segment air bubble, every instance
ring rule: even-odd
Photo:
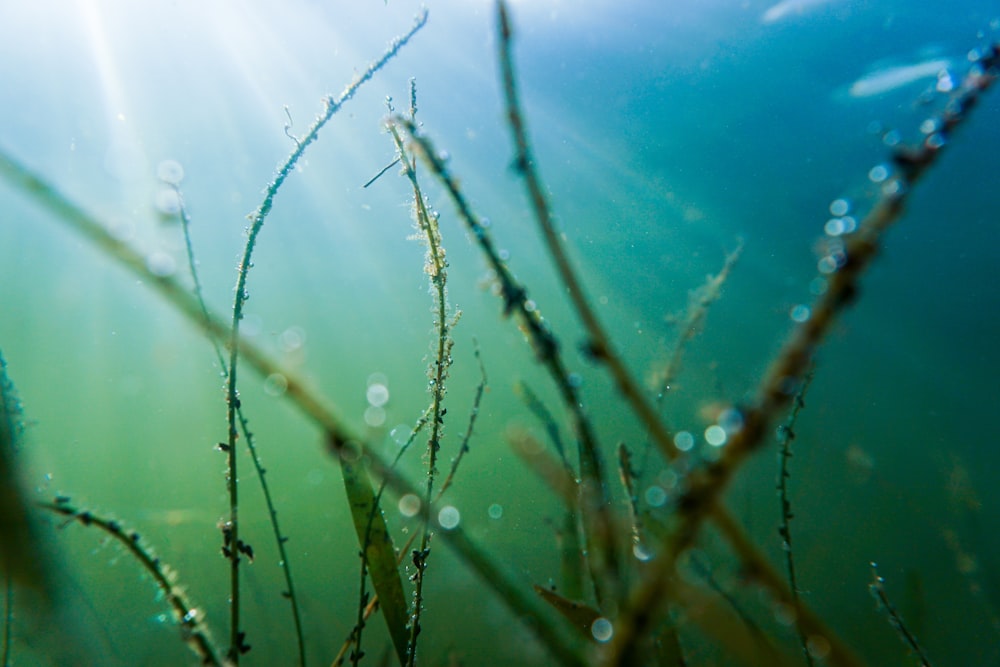
[[[400,423],[390,431],[390,436],[397,446],[401,448],[409,441],[410,432],[411,430],[410,426]]]
[[[689,431],[678,431],[674,437],[674,446],[680,451],[685,452],[689,451],[694,447],[695,441],[694,437]]]
[[[805,305],[800,304],[793,307],[790,312],[790,316],[792,320],[798,323],[806,322],[809,319],[811,312],[809,307]]]
[[[663,488],[657,485],[652,485],[645,490],[645,501],[652,507],[661,507],[667,502],[667,493]]]
[[[938,149],[944,146],[946,142],[946,139],[944,134],[940,132],[935,132],[927,137],[925,141],[926,146],[932,149]]]
[[[653,556],[653,553],[641,543],[638,542],[633,545],[633,554],[636,559],[642,562],[647,562],[651,560]]]
[[[829,209],[830,213],[835,216],[842,216],[848,213],[850,209],[850,204],[848,200],[841,198],[839,198],[830,203]]]
[[[889,177],[889,170],[887,166],[880,164],[872,168],[868,173],[869,180],[875,183],[882,183]]]
[[[285,392],[287,390],[288,384],[287,378],[281,373],[272,373],[265,379],[263,387],[266,394],[275,397],[282,396]]]
[[[386,411],[381,407],[371,405],[364,411],[364,421],[369,427],[376,428],[383,426],[386,420]]]
[[[706,442],[714,447],[721,447],[726,444],[727,436],[725,429],[716,424],[706,428],[704,435]]]
[[[306,340],[305,330],[297,326],[292,326],[283,331],[279,336],[279,344],[282,350],[287,353],[293,352],[301,348],[304,344]]]
[[[845,233],[843,219],[838,217],[829,219],[824,226],[824,231],[827,235],[835,237]]]
[[[730,407],[724,410],[719,416],[718,420],[718,425],[724,430],[727,435],[735,434],[741,431],[744,425],[744,419],[743,414],[739,409]]]
[[[177,271],[176,263],[173,257],[167,253],[160,251],[151,253],[147,258],[146,263],[147,268],[154,276],[161,277],[167,277],[172,275]]]
[[[153,204],[159,214],[164,217],[173,217],[179,215],[181,208],[181,203],[179,194],[174,189],[168,188],[162,188],[155,193]]]
[[[184,170],[181,164],[175,160],[169,159],[160,162],[157,168],[157,177],[165,183],[176,186],[180,184],[184,176]]]
[[[606,618],[602,617],[598,617],[591,625],[591,633],[595,640],[602,643],[606,643],[612,639],[614,632],[612,623]]]
[[[937,82],[935,87],[938,92],[945,93],[951,92],[956,88],[957,84],[955,77],[947,70],[943,70],[938,74]]]
[[[380,382],[374,382],[367,387],[366,398],[370,406],[380,408],[386,405],[389,399],[389,390],[385,384]]]
[[[940,120],[933,118],[927,118],[920,125],[920,131],[924,134],[930,135],[939,130],[941,125]]]
[[[826,638],[820,635],[810,635],[806,642],[806,647],[811,657],[818,660],[822,660],[828,656],[831,650],[831,644]]]
[[[503,517],[503,506],[497,503],[493,503],[488,507],[487,512],[488,516],[492,519],[497,520]]]
[[[415,517],[420,510],[421,505],[421,501],[415,494],[406,494],[398,500],[398,507],[400,514],[406,517]]]
[[[450,530],[456,528],[460,522],[460,514],[458,509],[449,505],[442,508],[438,515],[438,523],[446,530]]]

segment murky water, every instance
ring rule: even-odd
[[[825,255],[820,242],[871,207],[892,143],[912,141],[968,69],[967,52],[999,38],[996,6],[970,0],[947,6],[825,1],[660,3],[543,1],[511,3],[522,99],[541,174],[590,300],[632,371],[644,382],[669,359],[688,298],[742,241],[743,251],[699,335],[689,343],[662,414],[699,452],[718,406],[747,400],[796,319],[806,318]],[[801,595],[871,664],[907,664],[907,652],[868,592],[870,561],[878,561],[890,593],[938,664],[995,664],[1000,583],[988,565],[998,557],[993,418],[998,400],[998,201],[993,191],[999,142],[997,92],[987,93],[915,192],[850,309],[817,355],[817,373],[796,428],[790,484]],[[150,270],[189,282],[183,235],[164,176],[180,183],[207,303],[229,314],[248,213],[324,104],[413,23],[417,3],[369,1],[342,8],[307,2],[208,7],[192,2],[152,2],[138,9],[96,1],[14,3],[0,10],[0,145],[146,255]],[[363,188],[395,155],[384,125],[387,95],[399,111],[409,107],[409,78],[416,78],[419,122],[436,143],[515,274],[559,337],[610,462],[618,440],[641,452],[647,437],[602,370],[578,351],[585,337],[544,250],[514,169],[498,78],[492,2],[429,1],[428,25],[329,122],[279,191],[254,255],[242,332],[336,406],[338,416],[389,458],[426,407],[435,332],[422,244],[413,240],[412,192],[396,166]],[[212,348],[200,331],[134,275],[5,183],[0,186],[0,347],[24,405],[27,437],[18,457],[25,486],[44,501],[58,494],[136,530],[175,571],[223,647],[228,637],[229,563],[222,557],[220,523],[227,516],[225,380]],[[557,539],[562,514],[556,497],[512,453],[507,436],[513,426],[545,433],[514,390],[521,381],[541,396],[570,442],[569,423],[552,385],[494,293],[486,263],[425,167],[418,168],[430,203],[440,214],[451,306],[464,313],[454,329],[441,469],[457,454],[481,375],[473,352],[477,344],[490,382],[441,522],[459,522],[522,586],[560,584]],[[288,400],[281,377],[263,378],[241,365],[239,389],[288,540],[311,664],[329,664],[355,622],[359,551],[337,464],[324,450],[321,434]],[[67,664],[60,647],[71,640],[92,665],[194,663],[154,584],[122,549],[98,531],[47,516],[59,561],[60,615],[56,624],[15,606],[11,664]],[[438,540],[431,542],[421,664],[548,664],[544,653],[483,583]],[[256,551],[241,584],[249,665],[293,664],[296,645],[277,554],[252,466],[240,448],[241,535]],[[727,495],[728,506],[780,566],[774,446],[746,464]],[[742,588],[729,552],[708,538],[703,547],[717,579],[757,614],[757,590]],[[384,506],[398,545],[420,526],[412,507],[391,494]],[[690,664],[727,664],[695,629],[681,627]],[[655,503],[666,485],[655,455],[645,461],[643,497]],[[390,648],[378,619],[365,637],[369,663]],[[409,479],[420,479],[426,461],[416,447],[399,464]],[[779,637],[794,656],[794,634]]]

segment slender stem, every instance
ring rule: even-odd
[[[227,486],[230,506],[229,529],[233,545],[239,545],[237,450],[236,412],[240,404],[237,388],[240,323],[248,296],[247,279],[257,239],[265,221],[273,206],[274,199],[282,185],[310,144],[316,140],[320,131],[339,109],[399,51],[426,22],[428,13],[425,8],[417,17],[414,24],[408,32],[392,41],[381,57],[370,64],[367,69],[355,78],[339,96],[328,96],[324,101],[324,110],[301,139],[297,139],[295,148],[278,169],[272,182],[267,186],[263,200],[249,218],[251,224],[242,258],[239,265],[231,323],[229,370],[227,384],[228,459]],[[240,652],[245,649],[240,628],[239,552],[234,549],[231,553],[230,600],[231,623],[230,628],[230,658],[237,663]]]
[[[95,526],[120,543],[137,561],[152,578],[163,594],[181,628],[183,639],[205,664],[219,666],[229,664],[220,654],[203,619],[203,612],[191,604],[182,587],[176,581],[176,574],[156,557],[143,541],[137,532],[125,529],[119,522],[102,517],[90,511],[77,508],[67,498],[59,497],[53,502],[39,502],[37,506],[48,511],[68,517],[67,523],[74,520],[85,526]]]

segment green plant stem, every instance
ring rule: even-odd
[[[433,309],[435,315],[437,331],[435,346],[435,355],[430,374],[430,391],[432,398],[430,432],[428,443],[426,486],[422,508],[423,526],[418,551],[414,553],[413,561],[416,569],[413,608],[411,615],[409,643],[406,658],[406,667],[413,667],[416,659],[416,642],[421,629],[420,622],[423,604],[423,587],[429,554],[430,524],[428,512],[434,498],[433,491],[445,413],[443,403],[446,390],[445,385],[451,363],[451,342],[447,298],[447,267],[436,217],[427,210],[425,200],[417,179],[415,162],[405,151],[405,147],[397,129],[390,125],[390,131],[400,156],[404,172],[411,184],[413,191],[416,223],[423,235],[427,245],[427,260],[424,271],[429,275],[435,301]],[[411,105],[410,122],[414,121],[415,105]]]
[[[202,664],[219,666],[229,664],[220,654],[202,617],[203,613],[189,602],[182,586],[178,584],[176,574],[166,566],[146,547],[137,532],[124,529],[119,522],[99,516],[90,511],[77,508],[64,498],[59,498],[54,502],[39,502],[37,506],[48,511],[65,516],[85,526],[95,526],[123,545],[126,549],[152,578],[168,602],[181,629],[182,637],[194,653],[202,660]]]
[[[814,369],[810,367],[795,397],[792,407],[786,420],[778,429],[779,458],[780,462],[777,485],[781,514],[778,532],[782,540],[781,548],[784,554],[789,586],[792,596],[797,602],[799,598],[790,521],[793,517],[789,495],[788,482],[790,477],[789,464],[792,455],[791,446],[795,436],[794,428],[800,411],[805,407],[805,396],[814,376]],[[808,638],[799,627],[799,636],[804,658],[809,667],[813,667],[814,663],[812,653],[809,649]]]
[[[4,598],[5,602],[3,639],[2,662],[3,667],[10,667],[11,642],[14,613],[14,596],[13,575],[9,568],[5,573],[5,593]]]
[[[869,586],[870,592],[877,602],[880,608],[886,612],[890,624],[896,631],[903,642],[918,658],[922,667],[931,667],[930,661],[916,637],[910,630],[897,610],[890,600],[885,590],[885,580],[878,572],[878,565],[873,561],[870,565],[872,572],[872,582]]]
[[[278,169],[272,182],[267,186],[263,200],[249,218],[251,224],[242,258],[239,265],[231,323],[229,371],[227,377],[228,466],[227,475],[227,486],[229,497],[229,528],[233,545],[239,544],[237,447],[236,411],[240,405],[237,388],[240,328],[245,302],[248,297],[247,280],[257,239],[265,221],[273,206],[274,199],[282,185],[308,147],[318,136],[320,131],[339,109],[354,96],[357,90],[398,53],[414,34],[426,24],[427,14],[426,8],[418,16],[410,31],[393,41],[380,58],[370,64],[367,69],[356,77],[338,97],[330,96],[324,99],[324,110],[301,139],[296,139],[296,147]],[[239,552],[234,550],[230,559],[230,657],[236,664],[244,647],[240,626]]]
[[[632,640],[644,631],[664,601],[668,579],[674,571],[676,558],[692,545],[704,520],[710,516],[721,529],[725,524],[727,515],[720,510],[720,497],[743,462],[766,441],[767,427],[792,399],[813,356],[838,316],[856,297],[862,277],[876,255],[884,234],[901,216],[907,196],[916,182],[937,159],[944,144],[930,134],[919,147],[895,149],[893,157],[901,172],[884,184],[881,197],[860,224],[857,231],[845,239],[843,264],[827,278],[827,289],[816,301],[808,319],[795,327],[760,384],[755,401],[742,410],[744,426],[728,440],[718,461],[691,472],[686,479],[687,488],[679,500],[675,526],[662,546],[662,552],[646,585],[634,589],[608,654],[607,665],[620,665],[630,654]],[[949,133],[963,121],[979,97],[996,80],[1000,45],[993,45],[987,50],[956,92],[940,119],[941,133]],[[798,621],[800,632],[823,637],[832,645],[827,660],[830,665],[860,665],[859,660],[800,604],[790,598],[785,600],[799,610]],[[773,591],[785,590],[782,583],[772,582]],[[775,575],[772,568],[765,571],[769,579]]]
[[[523,178],[536,219],[549,252],[572,303],[589,336],[587,350],[591,357],[607,366],[618,389],[668,459],[674,451],[671,435],[656,413],[645,393],[626,368],[619,354],[615,352],[611,341],[589,303],[556,229],[551,209],[546,198],[527,136],[526,126],[520,110],[511,52],[512,31],[505,0],[499,0],[497,4],[498,16],[501,76],[507,105],[507,115],[515,146],[514,165]]]
[[[259,457],[253,435],[249,429],[248,423],[241,406],[236,411],[241,433],[245,438],[264,498],[278,553],[280,566],[285,580],[287,597],[290,603],[298,648],[300,667],[305,667],[306,663],[305,641],[296,589],[294,584],[289,557],[285,545],[288,539],[281,530],[277,512],[263,466]],[[210,315],[204,298],[190,233],[191,220],[179,188],[176,184],[168,183],[177,195],[189,270],[193,283],[193,290],[206,323],[210,322]],[[228,376],[228,368],[221,344],[216,338],[209,338],[221,370],[224,376]]]
[[[10,186],[88,241],[109,258],[134,275],[140,283],[149,287],[208,337],[229,346],[233,344],[229,324],[219,315],[210,310],[206,319],[199,303],[189,289],[171,276],[155,275],[148,269],[144,255],[128,243],[112,235],[109,227],[65,196],[49,182],[0,149],[0,175]],[[584,665],[583,651],[566,633],[555,630],[546,622],[539,620],[547,618],[548,610],[529,596],[522,595],[517,585],[499,567],[484,550],[465,536],[460,529],[442,532],[442,538],[456,553],[508,607],[513,613],[533,630],[554,657],[567,665]],[[352,432],[327,398],[289,369],[283,367],[248,339],[241,336],[236,342],[241,360],[265,378],[278,372],[288,380],[284,398],[289,401],[322,432],[330,454],[337,458],[349,442],[362,447],[363,440]],[[369,447],[363,447],[363,455],[369,467],[385,480],[392,467]],[[405,484],[397,474],[393,486],[405,493],[416,493],[413,487]]]

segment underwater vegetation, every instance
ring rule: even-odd
[[[757,306],[714,320],[731,296],[756,239],[734,237],[684,286],[652,280],[663,323],[632,325],[630,308],[607,309],[606,284],[592,274],[547,175],[545,120],[535,122],[518,63],[517,12],[499,0],[492,17],[507,174],[465,180],[463,157],[440,141],[417,79],[379,110],[385,154],[353,169],[355,190],[391,204],[423,251],[387,262],[410,288],[395,305],[419,301],[422,324],[367,322],[376,309],[349,276],[350,234],[333,237],[347,249],[295,245],[296,180],[318,178],[338,197],[324,170],[323,139],[387,69],[405,68],[407,50],[427,35],[427,9],[304,125],[285,106],[287,151],[248,216],[228,304],[211,291],[216,270],[198,247],[199,205],[185,167],[168,159],[157,168],[157,231],[146,239],[80,203],[23,157],[0,145],[4,211],[26,205],[68,229],[107,282],[157,311],[107,312],[118,347],[88,330],[71,331],[73,347],[49,345],[45,333],[15,349],[39,348],[41,361],[22,359],[0,344],[0,550],[4,579],[3,664],[381,664],[746,665],[994,664],[1000,657],[1000,581],[981,563],[995,547],[977,488],[981,473],[944,448],[937,490],[909,489],[875,462],[871,442],[898,437],[915,450],[932,447],[929,426],[867,432],[860,391],[823,384],[852,355],[850,314],[895,267],[880,265],[914,208],[935,206],[920,194],[956,148],[973,147],[995,108],[984,108],[1000,70],[1000,44],[981,38],[954,76],[935,76],[943,59],[869,78],[856,97],[869,97],[928,76],[940,85],[922,103],[915,133],[878,128],[880,162],[850,167],[866,178],[865,197],[835,199],[816,224],[815,273],[803,279],[803,300],[786,309],[775,343],[758,350],[739,340]],[[532,255],[507,251],[503,219],[486,210],[496,197],[476,191],[502,176],[521,189],[513,217],[532,226]],[[266,282],[282,271],[293,273],[313,257],[343,273],[297,290]],[[51,445],[66,472],[53,479],[40,441],[46,418],[63,422],[69,442]],[[703,351],[720,325],[731,332],[724,344],[754,357],[736,377],[718,368],[735,355]],[[308,311],[309,327],[276,325],[258,296]],[[45,325],[0,302],[5,335]],[[767,25],[821,3],[783,1],[762,15]],[[881,490],[914,510],[905,518],[873,504]],[[901,385],[886,422],[902,422],[912,408]],[[62,371],[77,357],[93,367],[90,384]],[[924,550],[936,553],[924,574],[902,562]],[[379,220],[378,237],[403,238],[404,225]],[[43,419],[32,410],[47,390],[58,409]],[[646,348],[635,330],[659,326],[663,340]],[[629,201],[614,201],[624,218],[605,225],[631,225]],[[846,424],[849,441],[837,442],[828,424]],[[109,353],[115,381],[95,369]],[[82,275],[53,289],[73,295]],[[809,450],[834,450],[808,468]],[[659,269],[633,266],[637,282]],[[3,227],[20,224],[6,212]]]

